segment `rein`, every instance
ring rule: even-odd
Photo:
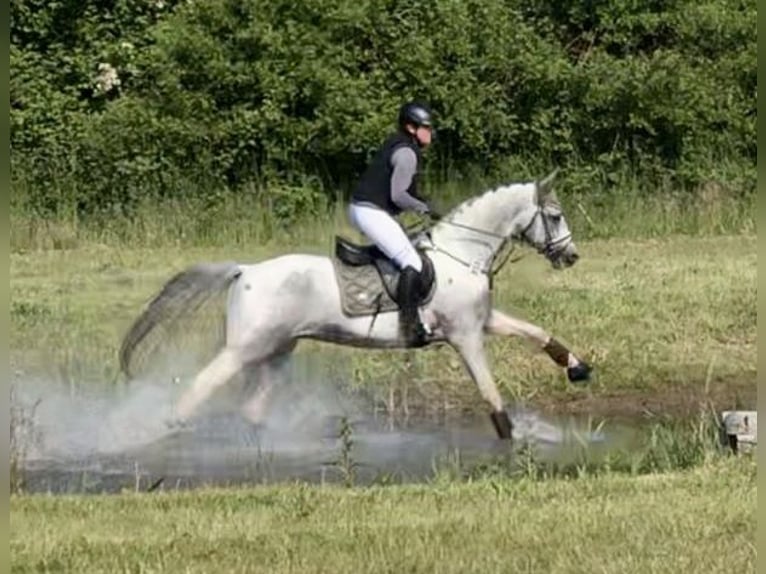
[[[488,275],[491,289],[494,277],[510,259],[513,249],[511,238],[492,232],[482,229],[448,220],[441,220],[440,223],[444,223],[452,226],[469,230],[475,232],[497,239],[501,241],[500,245],[493,256],[488,269],[478,269],[482,273]],[[441,248],[437,245],[432,243],[430,248],[444,254],[473,271],[477,267],[472,263],[456,256],[448,251]],[[500,264],[495,267],[494,264],[498,257],[508,243],[512,246],[506,253]],[[517,257],[513,262],[519,261],[522,257]],[[528,230],[528,226],[524,231]]]
[[[571,233],[557,239],[553,240],[547,219],[542,216],[542,208],[539,207],[530,221],[518,235],[506,236],[482,229],[448,220],[440,220],[441,223],[468,230],[501,240],[500,245],[493,256],[487,269],[480,269],[481,272],[489,277],[491,289],[494,277],[509,261],[514,249],[512,240],[520,237],[525,240],[527,233],[538,217],[542,217],[545,234],[545,244],[541,247],[536,247],[537,251],[547,256],[552,256],[558,251],[557,246],[571,238]],[[439,247],[432,242],[431,248],[446,255],[470,269],[475,270],[475,265]],[[501,259],[500,255],[508,244],[512,245]],[[513,259],[510,263],[515,263],[523,258],[523,254]],[[500,258],[499,266],[494,264]]]

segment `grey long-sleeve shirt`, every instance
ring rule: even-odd
[[[417,163],[417,159],[414,151],[407,147],[401,147],[392,154],[391,161],[393,167],[393,171],[391,177],[391,200],[400,208],[404,210],[412,210],[418,213],[427,213],[429,208],[425,203],[410,195],[407,191],[416,172]]]

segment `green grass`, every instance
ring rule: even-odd
[[[11,571],[132,572],[335,572],[567,572],[674,573],[683,572],[755,572],[756,484],[755,459],[732,458],[705,464],[689,471],[632,477],[614,474],[578,479],[544,480],[488,478],[467,483],[441,482],[426,485],[360,488],[342,488],[298,485],[106,497],[11,497]]]
[[[463,469],[455,460],[438,461],[431,484],[341,488],[298,485],[92,497],[12,496],[10,554],[13,571],[144,572],[392,572],[755,572],[755,458],[722,456],[715,444],[715,411],[740,404],[750,409],[756,393],[756,237],[745,204],[723,206],[716,203],[693,210],[673,199],[666,203],[616,202],[613,206],[584,205],[572,218],[582,257],[575,267],[558,273],[532,252],[497,277],[495,303],[499,307],[543,326],[595,365],[598,377],[588,389],[573,389],[547,357],[512,338],[488,341],[495,376],[506,399],[554,409],[583,409],[598,416],[654,411],[656,417],[634,449],[595,460],[587,450],[565,465],[542,463],[524,449],[511,469],[500,459]],[[77,387],[116,381],[116,353],[121,337],[146,300],[177,270],[201,260],[235,259],[250,261],[290,251],[330,253],[334,231],[348,232],[341,212],[284,231],[268,216],[223,205],[226,214],[162,209],[131,222],[122,220],[103,225],[61,219],[48,223],[15,215],[11,226],[11,364],[17,384],[38,375]],[[410,354],[408,365],[400,352],[365,352],[308,343],[298,353],[298,376],[332,377],[391,411],[442,415],[486,408],[455,354],[443,347]],[[695,418],[673,420],[678,411],[699,415]]]
[[[95,243],[144,248],[185,247],[244,247],[269,244],[279,246],[321,243],[329,235],[328,227],[345,227],[346,214],[342,198],[315,203],[310,214],[294,213],[303,206],[298,200],[306,190],[288,187],[271,189],[266,195],[253,188],[237,193],[221,190],[201,199],[168,200],[159,204],[153,201],[140,205],[130,217],[108,214],[79,218],[75,207],[63,208],[57,215],[43,218],[25,208],[23,201],[11,208],[10,251],[21,252],[40,249],[70,249]],[[608,186],[570,181],[571,177],[564,173],[557,178],[556,190],[566,209],[566,217],[579,239],[634,238],[662,237],[675,234],[698,235],[725,235],[733,233],[755,233],[756,193],[743,193],[711,182],[696,193],[651,187],[641,180],[626,176]],[[498,185],[500,181],[476,179],[437,185],[431,183],[425,187],[435,206],[444,212],[466,199]],[[25,197],[24,185],[13,188],[13,197]]]
[[[508,401],[523,401],[544,406],[600,405],[640,413],[645,406],[650,409],[695,408],[702,395],[715,398],[722,409],[749,403],[756,390],[756,236],[749,233],[713,236],[673,236],[645,239],[596,239],[580,242],[581,260],[569,270],[555,271],[540,257],[531,251],[518,263],[505,267],[496,280],[495,305],[544,327],[597,367],[597,380],[586,390],[572,388],[548,357],[516,339],[489,339],[488,346],[496,379]],[[113,381],[117,375],[116,353],[122,336],[147,299],[176,271],[197,261],[231,259],[249,261],[293,250],[329,254],[335,226],[326,228],[313,242],[295,240],[289,245],[145,248],[87,242],[66,250],[34,250],[11,254],[11,364],[19,380],[34,373],[56,378],[72,386]],[[379,403],[393,396],[395,405],[390,408],[431,413],[486,409],[457,356],[445,346],[411,354],[411,364],[404,361],[400,352],[366,352],[308,343],[298,349],[306,372],[333,377],[367,393]]]

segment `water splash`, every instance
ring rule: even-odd
[[[359,480],[367,483],[385,475],[407,480],[423,480],[433,473],[435,461],[458,453],[465,464],[508,451],[509,443],[497,440],[487,417],[468,419],[447,426],[418,420],[390,429],[387,422],[375,418],[359,398],[340,391],[338,387],[327,382],[306,380],[281,386],[274,394],[267,418],[257,427],[232,410],[214,409],[182,432],[171,432],[165,424],[180,389],[168,383],[146,381],[115,388],[72,392],[63,386],[39,381],[27,381],[19,387],[19,401],[38,402],[35,423],[42,440],[28,456],[29,467],[40,480],[31,480],[29,489],[83,490],[82,481],[75,480],[77,473],[90,473],[92,491],[108,491],[143,482],[162,477],[175,484],[250,482],[299,479],[311,481],[338,480],[337,463],[342,446],[339,434],[340,421],[351,421],[353,448],[350,455],[359,469]],[[510,413],[514,428],[514,444],[532,444],[542,458],[554,459],[569,456],[577,447],[614,446],[610,433],[578,420],[551,420],[532,410],[518,408]]]

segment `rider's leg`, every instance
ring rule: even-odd
[[[422,262],[416,250],[402,228],[394,218],[381,209],[352,203],[349,207],[349,214],[351,222],[389,258],[402,270],[409,266],[419,273],[422,269]]]
[[[423,346],[426,333],[418,314],[418,305],[421,287],[420,274],[422,270],[422,260],[401,226],[388,214],[382,210],[371,207],[352,204],[349,209],[351,221],[366,236],[402,270],[397,288],[397,299],[399,303],[402,333],[409,346]]]
[[[397,287],[397,300],[400,306],[400,321],[402,334],[409,347],[422,347],[426,342],[426,331],[420,320],[418,309],[419,301],[422,289],[420,275],[412,266],[407,266],[402,270]]]

